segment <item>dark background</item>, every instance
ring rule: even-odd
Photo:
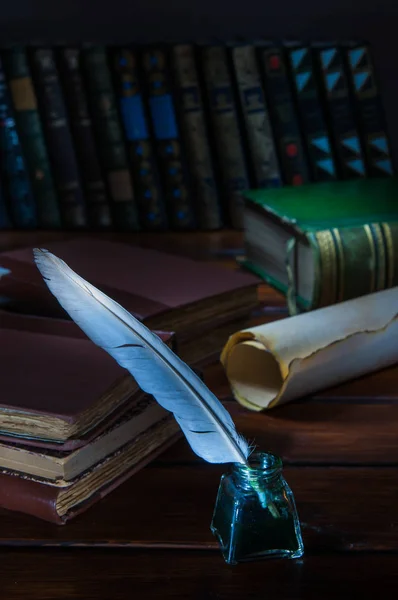
[[[0,15],[0,43],[15,42],[44,42],[53,43],[76,42],[124,43],[153,41],[200,40],[211,36],[226,39],[239,36],[251,38],[318,40],[365,40],[372,44],[374,60],[382,94],[395,161],[398,154],[398,0],[273,0],[193,0],[189,2],[181,0],[24,0],[2,0]]]

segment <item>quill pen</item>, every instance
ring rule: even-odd
[[[154,333],[122,307],[73,271],[65,262],[45,249],[34,249],[34,255],[37,266],[50,290],[70,316],[92,341],[111,355],[119,364],[130,372],[142,390],[154,396],[159,404],[173,413],[194,452],[206,461],[213,463],[242,463],[248,465],[249,445],[245,439],[237,433],[234,423],[228,412],[198,376]]]

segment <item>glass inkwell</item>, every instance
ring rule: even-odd
[[[225,560],[229,564],[235,564],[240,562],[268,558],[300,558],[304,551],[299,520],[293,494],[282,474],[282,460],[272,453],[257,453],[253,454],[249,460],[249,466],[239,463],[233,463],[229,472],[222,476],[220,483],[211,525],[211,530],[218,540]]]

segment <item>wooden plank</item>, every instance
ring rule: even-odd
[[[259,448],[267,448],[282,456],[284,460],[295,464],[306,463],[349,464],[398,464],[398,365],[315,395],[313,398],[300,400],[265,411],[257,412],[250,411],[231,398],[230,386],[221,365],[215,364],[205,369],[204,378],[206,383],[212,391],[222,399],[234,418],[237,428],[243,435],[256,442]],[[176,460],[178,455],[180,461],[192,460],[191,453],[186,451],[185,442],[181,442],[158,460]]]
[[[229,467],[204,464],[200,466],[159,467],[155,466],[146,468],[84,514],[64,526],[56,526],[25,515],[0,510],[0,545],[66,545],[156,547],[214,548],[217,544],[209,529],[220,477]],[[351,552],[368,550],[398,551],[398,518],[396,509],[398,500],[397,475],[395,468],[354,468],[286,467],[285,472],[286,479],[294,491],[302,524],[304,543],[308,552]]]
[[[87,551],[27,552],[0,551],[1,572],[0,585],[1,597],[7,600],[122,600],[134,598],[150,600],[154,599],[231,600],[258,600],[266,598],[296,600],[306,598],[328,600],[361,598],[361,600],[372,600],[376,597],[388,599],[395,597],[398,580],[396,555],[309,556],[299,560],[276,560],[245,563],[232,567],[225,564],[220,553],[175,551],[130,551],[122,552]]]
[[[230,401],[225,403],[233,417],[238,431],[260,449],[266,449],[280,455],[285,463],[296,465],[304,464],[323,465],[398,465],[398,404],[358,404],[312,401],[290,404],[267,412],[255,413],[247,410],[235,401]],[[158,458],[157,463],[201,463],[201,459],[192,453],[184,438]]]

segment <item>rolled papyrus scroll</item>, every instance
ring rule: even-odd
[[[243,405],[253,410],[260,411],[313,393],[398,362],[398,286],[349,301],[237,332],[230,337],[221,354],[221,360],[235,397]]]

